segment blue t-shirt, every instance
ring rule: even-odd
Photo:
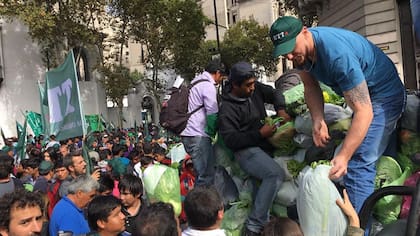
[[[373,100],[380,98],[390,97],[402,93],[404,88],[393,63],[384,52],[372,43],[362,36],[354,32],[343,29],[331,27],[317,27],[309,29],[313,36],[316,49],[316,62],[311,69],[310,72],[316,79],[331,87],[336,93],[342,96],[344,91],[348,91],[358,85],[363,81],[366,80],[371,98]],[[305,67],[310,69],[311,65],[308,61]]]
[[[49,227],[50,236],[56,236],[58,233],[58,231],[71,231],[75,235],[86,234],[90,232],[90,229],[88,223],[83,214],[83,210],[78,208],[72,201],[65,196],[58,202],[53,211],[51,217]]]

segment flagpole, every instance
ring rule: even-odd
[[[86,135],[86,127],[83,109],[81,101],[81,100],[82,99],[78,99],[80,110],[80,112],[82,124],[83,135]],[[78,96],[80,98],[81,96],[80,97],[79,81],[77,77],[76,83]],[[76,78],[77,76],[77,72],[75,63],[73,63],[74,68],[74,70],[76,73]],[[74,62],[74,57],[73,50],[69,51],[71,52],[73,62]],[[78,56],[79,58],[80,54],[80,52]]]

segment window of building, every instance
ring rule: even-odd
[[[116,103],[115,103],[109,98],[107,98],[107,108],[114,108],[118,107]],[[128,97],[125,95],[123,99],[123,107],[128,107]]]

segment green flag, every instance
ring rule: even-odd
[[[19,139],[21,134],[23,131],[23,127],[17,120],[16,122],[16,127],[18,139]]]
[[[39,95],[40,97],[40,106],[42,122],[42,133],[46,136],[44,137],[48,137],[50,133],[49,130],[49,116],[48,99],[45,93],[46,92],[44,88],[40,83],[38,80]]]
[[[92,169],[94,168],[92,160],[89,155],[89,148],[87,144],[87,140],[90,138],[93,133],[94,132],[89,132],[84,139],[82,145],[82,155],[87,165],[86,168],[86,174],[90,175],[94,170]]]
[[[32,111],[28,111],[27,114],[27,120],[29,125],[33,131],[36,137],[43,133],[42,130],[42,115],[38,113]]]
[[[23,124],[22,131],[19,136],[18,141],[18,142],[15,149],[16,149],[17,157],[18,162],[23,159],[24,159],[25,155],[26,143],[26,135],[27,123],[27,119],[25,116],[24,126]]]
[[[104,129],[103,125],[102,124],[101,117],[98,115],[85,115],[85,119],[87,124],[87,128],[88,132],[91,131],[98,131],[102,132]]]
[[[50,133],[56,135],[56,140],[62,140],[78,136],[83,136],[85,133],[85,125],[84,118],[81,107],[78,82],[75,67],[73,52],[71,50],[64,63],[57,68],[51,70],[46,73],[46,89],[48,98]]]

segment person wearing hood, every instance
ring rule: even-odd
[[[221,106],[219,112],[219,131],[227,147],[233,151],[236,160],[240,166],[254,181],[260,181],[260,185],[255,188],[253,208],[246,221],[245,235],[260,235],[265,225],[269,219],[269,211],[277,193],[284,179],[285,172],[271,157],[274,147],[266,140],[276,132],[276,125],[263,124],[262,122],[267,115],[265,109],[264,103],[273,104],[278,116],[289,118],[285,112],[285,101],[281,92],[256,81],[256,77],[255,72],[250,64],[246,62],[238,62],[232,66],[229,78],[229,83],[227,91],[222,97]]]

